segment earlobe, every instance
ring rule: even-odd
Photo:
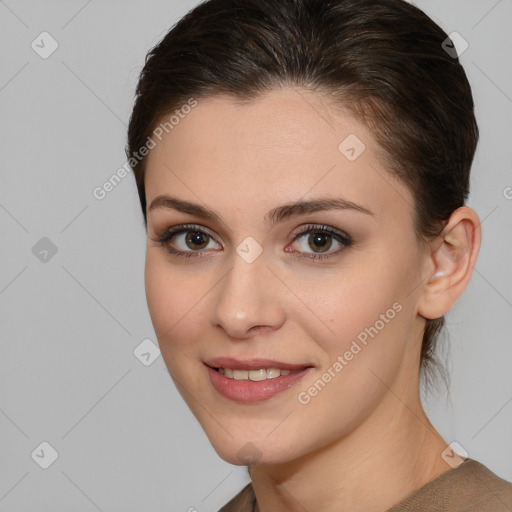
[[[418,307],[418,313],[425,318],[432,319],[441,317],[449,311],[463,292],[470,280],[480,246],[481,238],[480,222],[477,214],[470,208],[463,206],[453,212],[441,235],[430,244],[431,251],[428,257],[429,276],[425,279]]]

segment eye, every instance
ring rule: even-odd
[[[189,257],[194,256],[202,256],[206,249],[213,249],[215,250],[222,249],[222,246],[216,242],[208,231],[196,225],[180,225],[170,229],[153,240],[167,249],[173,255]]]
[[[348,235],[329,226],[321,225],[309,225],[303,228],[300,232],[295,234],[293,241],[298,250],[290,250],[287,248],[287,252],[297,252],[299,257],[304,257],[312,259],[326,259],[331,257],[353,244],[352,240]]]
[[[332,227],[323,225],[307,225],[294,235],[292,243],[297,247],[290,249],[294,245],[284,248],[286,252],[296,253],[296,258],[307,258],[311,260],[320,259],[327,259],[332,257],[353,244],[352,239],[346,234]],[[217,251],[223,248],[214,238],[206,228],[196,225],[180,225],[169,229],[152,240],[166,248],[169,253],[176,256],[193,257],[204,257],[212,250]]]

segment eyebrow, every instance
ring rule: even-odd
[[[281,222],[294,216],[323,211],[336,210],[351,210],[370,215],[376,215],[367,208],[342,198],[320,198],[307,201],[300,200],[295,202],[291,202],[275,208],[271,210],[265,215],[265,219],[273,226]],[[175,210],[183,213],[190,214],[208,220],[223,224],[221,217],[214,211],[204,206],[167,195],[158,195],[151,203],[149,207],[149,211],[157,209]]]

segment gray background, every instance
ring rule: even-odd
[[[215,511],[248,481],[245,467],[232,466],[219,459],[174,387],[160,356],[147,367],[133,353],[144,338],[156,341],[147,310],[143,284],[145,237],[134,180],[130,174],[100,202],[92,193],[126,162],[123,150],[135,85],[146,53],[196,1],[70,1],[0,0],[0,137],[1,145],[0,228],[0,316],[2,357],[0,361],[0,511],[186,511],[192,507],[201,512]],[[429,396],[425,403],[433,423],[447,440],[456,442],[502,477],[512,481],[512,385],[510,357],[512,353],[512,274],[510,270],[512,201],[511,143],[512,99],[511,37],[512,0],[430,0],[416,2],[450,33],[457,30],[470,44],[462,59],[474,91],[482,137],[473,171],[471,205],[483,221],[483,245],[470,286],[449,315],[451,392]],[[37,37],[46,30],[60,46],[45,60],[30,47],[33,40],[47,51],[51,42]],[[38,445],[46,440],[59,454],[48,470],[39,465],[52,454]],[[48,238],[58,252],[43,253],[49,246]]]

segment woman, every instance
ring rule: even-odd
[[[248,465],[252,483],[221,510],[226,511],[299,511],[512,510],[512,486],[475,461],[460,456],[429,423],[419,397],[420,369],[429,370],[435,361],[434,347],[446,314],[468,285],[479,249],[481,233],[478,215],[464,204],[469,194],[469,174],[478,138],[470,86],[448,36],[420,10],[401,0],[209,0],[188,13],[149,54],[139,81],[126,150],[135,175],[148,236],[145,277],[149,310],[165,362],[174,382],[221,458],[233,464]]]

